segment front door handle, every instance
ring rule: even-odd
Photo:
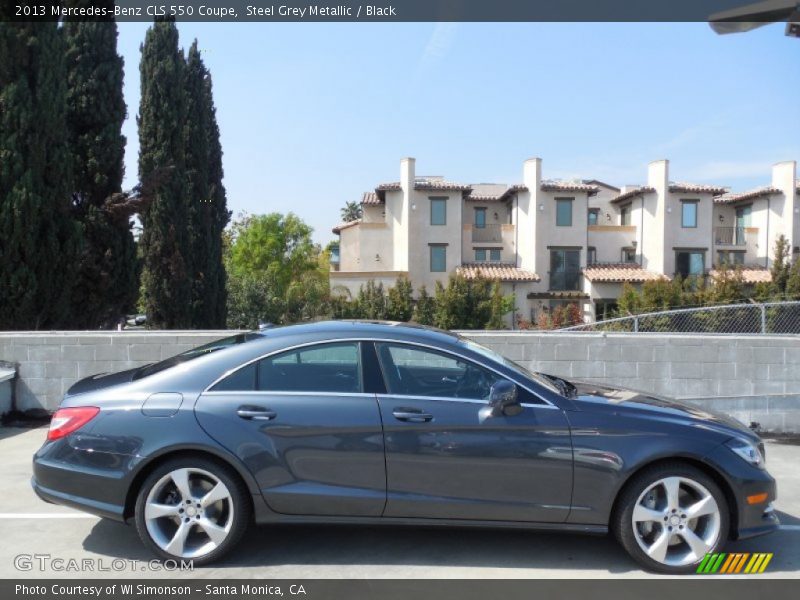
[[[418,410],[407,408],[396,408],[392,413],[395,418],[401,421],[419,423],[433,421],[433,415]]]
[[[256,407],[252,406],[241,406],[237,411],[237,415],[241,418],[251,420],[273,420],[277,415],[277,413],[267,408]]]

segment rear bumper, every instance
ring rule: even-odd
[[[34,491],[38,497],[46,502],[71,507],[104,518],[124,522],[123,514],[124,507],[73,495],[46,488],[38,484],[34,478],[31,482]]]

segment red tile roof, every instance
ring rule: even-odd
[[[714,202],[720,204],[725,204],[754,199],[765,196],[781,193],[780,189],[770,186],[767,186],[740,193],[727,193],[714,197]]]
[[[433,179],[429,180],[421,179],[415,181],[415,190],[430,191],[457,191],[468,192],[473,188],[468,184],[462,184],[443,180]],[[385,191],[398,191],[402,189],[400,182],[380,183],[376,188],[376,192]]]
[[[588,266],[583,269],[584,276],[591,282],[620,283],[624,282],[637,283],[641,283],[647,281],[652,281],[669,278],[661,274],[643,269],[640,265],[633,263],[621,263],[619,264],[597,264]]]
[[[540,277],[536,274],[530,271],[518,268],[511,264],[497,263],[466,263],[457,268],[457,273],[463,276],[467,279],[473,279],[479,276],[489,279],[495,279],[506,282],[536,282],[540,281]]]
[[[383,201],[377,193],[373,192],[364,192],[361,202],[362,205],[378,205],[383,204]]]
[[[739,267],[738,269],[730,268],[726,271],[731,274],[738,272],[741,272],[743,281],[748,284],[763,283],[770,283],[772,279],[770,271],[764,268],[756,267]],[[720,273],[720,271],[716,269],[709,270],[709,276],[712,278],[716,278]]]
[[[675,182],[669,184],[669,191],[676,193],[709,193],[717,195],[726,193],[730,190],[725,187],[712,185],[688,183],[684,182]]]
[[[549,180],[551,181],[541,181],[540,187],[541,191],[570,192],[586,192],[590,194],[598,193],[599,189],[597,185],[578,182],[560,181]],[[523,184],[515,184],[508,189],[507,193],[522,191],[529,191],[527,186]]]
[[[346,229],[352,227],[361,223],[361,218],[353,221],[341,223],[333,228],[332,231],[335,234],[339,234],[341,230]]]
[[[639,195],[649,193],[655,193],[655,188],[648,186],[641,186],[621,194],[611,199],[610,203],[616,203],[624,201],[632,198]]]

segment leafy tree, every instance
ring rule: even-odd
[[[185,157],[187,182],[188,214],[188,238],[192,289],[191,312],[193,327],[206,328],[221,327],[225,321],[225,272],[223,262],[222,233],[230,218],[223,183],[222,154],[213,100],[210,72],[206,69],[195,39],[188,53],[186,70],[187,116],[185,126],[186,152]]]
[[[790,247],[788,239],[782,234],[775,240],[774,253],[774,257],[771,266],[771,290],[774,295],[781,297],[785,294],[791,266],[790,257]]]
[[[0,23],[0,329],[30,329],[63,328],[69,326],[76,257],[81,240],[80,233],[70,215],[71,167],[66,120],[67,94],[63,35],[56,23],[38,22],[34,23]]]
[[[340,211],[341,217],[343,222],[351,222],[362,218],[363,211],[361,205],[354,201],[348,201],[345,205]]]
[[[434,298],[429,295],[424,285],[418,289],[418,296],[414,308],[412,318],[413,321],[422,325],[433,325],[435,318],[435,305]]]
[[[621,316],[626,316],[638,314],[642,311],[643,302],[640,293],[628,282],[624,283],[619,297],[617,301],[618,311]]]
[[[192,326],[192,297],[190,251],[188,240],[186,163],[184,126],[187,110],[185,85],[186,67],[182,53],[178,46],[178,31],[173,21],[157,21],[146,33],[140,66],[141,84],[141,99],[138,119],[140,147],[139,158],[139,180],[145,182],[152,178],[157,169],[167,169],[155,190],[152,202],[143,215],[143,232],[141,238],[143,253],[143,271],[142,276],[143,298],[149,326],[159,328],[179,328]]]
[[[369,280],[366,284],[360,287],[357,299],[358,310],[360,317],[365,319],[384,320],[387,318],[387,301],[382,282],[376,284],[373,280]]]
[[[112,17],[105,20],[68,20],[62,25],[66,48],[67,111],[66,116],[73,170],[73,214],[83,230],[84,243],[78,258],[73,300],[73,326],[77,328],[111,327],[125,312],[131,309],[138,293],[138,279],[136,249],[131,230],[130,218],[132,210],[121,210],[113,201],[114,195],[120,193],[124,171],[125,138],[120,132],[127,113],[123,95],[123,60],[117,53],[117,28]],[[91,6],[113,9],[114,0],[68,0],[67,6],[77,8]]]
[[[496,330],[505,328],[504,316],[514,309],[514,301],[513,296],[503,296],[500,283],[496,281],[492,286],[492,292],[489,300],[490,312],[489,319],[484,328]]]
[[[786,292],[787,299],[794,300],[800,300],[800,259],[796,259],[792,265],[787,279]]]
[[[229,327],[253,327],[260,322],[283,323],[312,318],[327,312],[328,286],[327,258],[320,257],[319,249],[311,241],[312,229],[296,216],[290,213],[285,216],[278,213],[259,216],[243,214],[234,222],[226,235],[228,278],[228,315],[227,322]]]
[[[740,301],[744,296],[744,291],[745,285],[741,267],[731,269],[724,263],[719,266],[716,275],[711,286],[708,299],[709,303],[724,304],[731,304]]]
[[[412,285],[408,278],[399,275],[394,286],[389,288],[387,295],[387,318],[391,320],[405,322],[410,321],[413,315],[414,306]]]

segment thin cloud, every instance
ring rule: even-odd
[[[450,51],[454,43],[458,27],[458,23],[449,23],[443,22],[436,25],[420,58],[418,70],[422,71],[434,66],[444,58]]]

